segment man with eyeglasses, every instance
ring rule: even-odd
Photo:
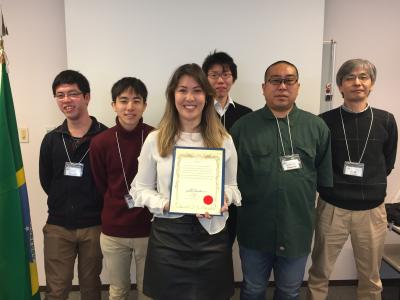
[[[130,194],[131,183],[138,170],[138,158],[144,141],[153,128],[143,122],[143,114],[147,106],[147,88],[141,80],[133,77],[124,77],[116,82],[111,89],[112,107],[116,114],[116,125],[108,129],[95,137],[91,144],[90,158],[94,180],[98,189],[104,197],[104,207],[102,211],[102,232],[100,238],[100,243],[104,259],[105,267],[109,275],[109,300],[127,300],[129,296],[131,285],[130,277],[132,257],[135,263],[138,300],[150,299],[143,294],[143,276],[152,216],[147,208],[134,208],[134,200]]]
[[[90,88],[88,80],[79,72],[71,70],[64,70],[55,77],[52,85],[53,95],[60,110],[66,117],[65,121],[59,126],[45,135],[40,148],[39,171],[41,185],[48,196],[48,219],[43,229],[44,237],[44,252],[46,283],[46,292],[45,299],[67,299],[72,285],[75,260],[78,256],[78,275],[82,300],[97,300],[101,298],[101,286],[100,275],[102,268],[102,255],[99,242],[101,218],[100,216],[103,205],[103,198],[96,188],[93,180],[88,153],[91,140],[94,136],[107,128],[88,114],[88,106],[90,99]]]
[[[202,67],[203,71],[207,74],[208,80],[215,91],[216,95],[214,102],[214,106],[220,118],[221,122],[228,131],[239,118],[253,111],[251,109],[234,101],[229,94],[232,86],[237,81],[237,66],[231,56],[224,52],[219,52],[215,51],[208,55],[204,61]],[[237,210],[235,205],[231,205],[229,208],[229,217],[226,224],[228,229],[231,246],[234,244],[236,237],[236,228]]]
[[[262,88],[266,103],[265,107],[247,115],[236,122],[231,131],[238,154],[238,185],[242,194],[242,207],[238,207],[238,238],[243,275],[243,284],[241,290],[241,300],[265,299],[267,283],[273,268],[276,286],[274,300],[299,299],[299,292],[304,275],[305,267],[310,250],[314,227],[315,202],[317,186],[332,186],[332,174],[329,130],[321,118],[296,107],[295,102],[300,87],[298,71],[295,65],[286,61],[278,61],[269,66],[265,72]]]
[[[387,178],[394,167],[397,148],[397,127],[394,117],[391,113],[371,107],[368,102],[368,97],[374,86],[376,79],[376,68],[369,60],[359,59],[352,59],[345,62],[338,71],[336,78],[336,82],[344,100],[343,105],[320,115],[331,130],[332,148],[332,161],[334,176],[334,188],[320,187],[317,209],[317,216],[314,248],[312,254],[312,266],[309,271],[308,294],[308,299],[327,299],[329,278],[337,258],[350,234],[358,276],[357,299],[381,299],[382,284],[379,273],[387,227],[386,213],[384,203],[386,194]]]

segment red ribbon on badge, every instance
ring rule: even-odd
[[[213,197],[209,195],[208,195],[204,197],[203,200],[206,205],[209,205],[213,203]]]

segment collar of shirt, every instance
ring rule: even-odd
[[[264,108],[260,109],[263,111],[263,117],[267,119],[270,119],[275,120],[275,117],[273,113],[267,105],[265,105]],[[290,121],[292,125],[292,121],[294,121],[296,117],[298,109],[296,104],[294,104],[292,109],[290,110],[289,115]],[[286,118],[287,117],[283,118],[286,119]]]
[[[131,138],[135,136],[139,135],[139,136],[143,134],[143,118],[140,118],[139,122],[138,123],[134,129],[130,131],[127,131],[120,123],[118,117],[116,117],[116,129],[119,135],[123,136],[127,138]]]
[[[89,117],[92,119],[92,123],[88,131],[82,138],[86,138],[88,136],[92,136],[96,134],[100,131],[101,127],[100,123],[99,123],[95,117],[91,116]],[[68,128],[67,119],[65,119],[62,124],[55,129],[55,131],[68,136],[71,136],[69,131]]]
[[[360,113],[364,112],[369,109],[369,105],[367,102],[367,105],[364,110],[363,110],[359,112],[352,111],[351,109],[347,107],[343,104],[342,106],[343,110],[349,113]]]
[[[235,107],[235,106],[234,102],[230,96],[228,96],[228,100],[226,105],[224,106],[226,107],[222,107],[220,103],[216,100],[214,100],[214,106],[218,114],[222,117],[224,115],[228,108],[232,103],[233,107]]]

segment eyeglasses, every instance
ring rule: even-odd
[[[266,81],[272,85],[277,86],[278,86],[282,84],[283,83],[287,86],[291,86],[298,82],[298,78],[294,77],[284,78],[273,77],[275,78],[270,78],[270,79]]]
[[[208,75],[207,76],[212,79],[215,80],[219,79],[220,77],[224,80],[229,79],[232,77],[232,73],[230,72],[224,72],[222,73],[208,73]]]
[[[371,79],[369,75],[365,73],[361,73],[357,75],[355,74],[350,74],[343,77],[343,81],[351,82],[356,81],[356,79],[363,82],[368,81],[370,79]]]
[[[83,94],[82,92],[76,91],[70,91],[72,92],[64,93],[57,93],[54,97],[57,101],[61,101],[66,97],[70,99],[75,100],[79,98],[79,96]]]

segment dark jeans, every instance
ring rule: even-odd
[[[266,296],[266,290],[271,271],[273,268],[276,287],[274,295],[274,300],[292,300],[299,299],[299,293],[303,278],[308,255],[295,258],[289,258],[280,256],[270,253],[251,249],[240,246],[240,256],[242,265],[243,279],[243,283],[240,296],[240,300],[264,300]]]

